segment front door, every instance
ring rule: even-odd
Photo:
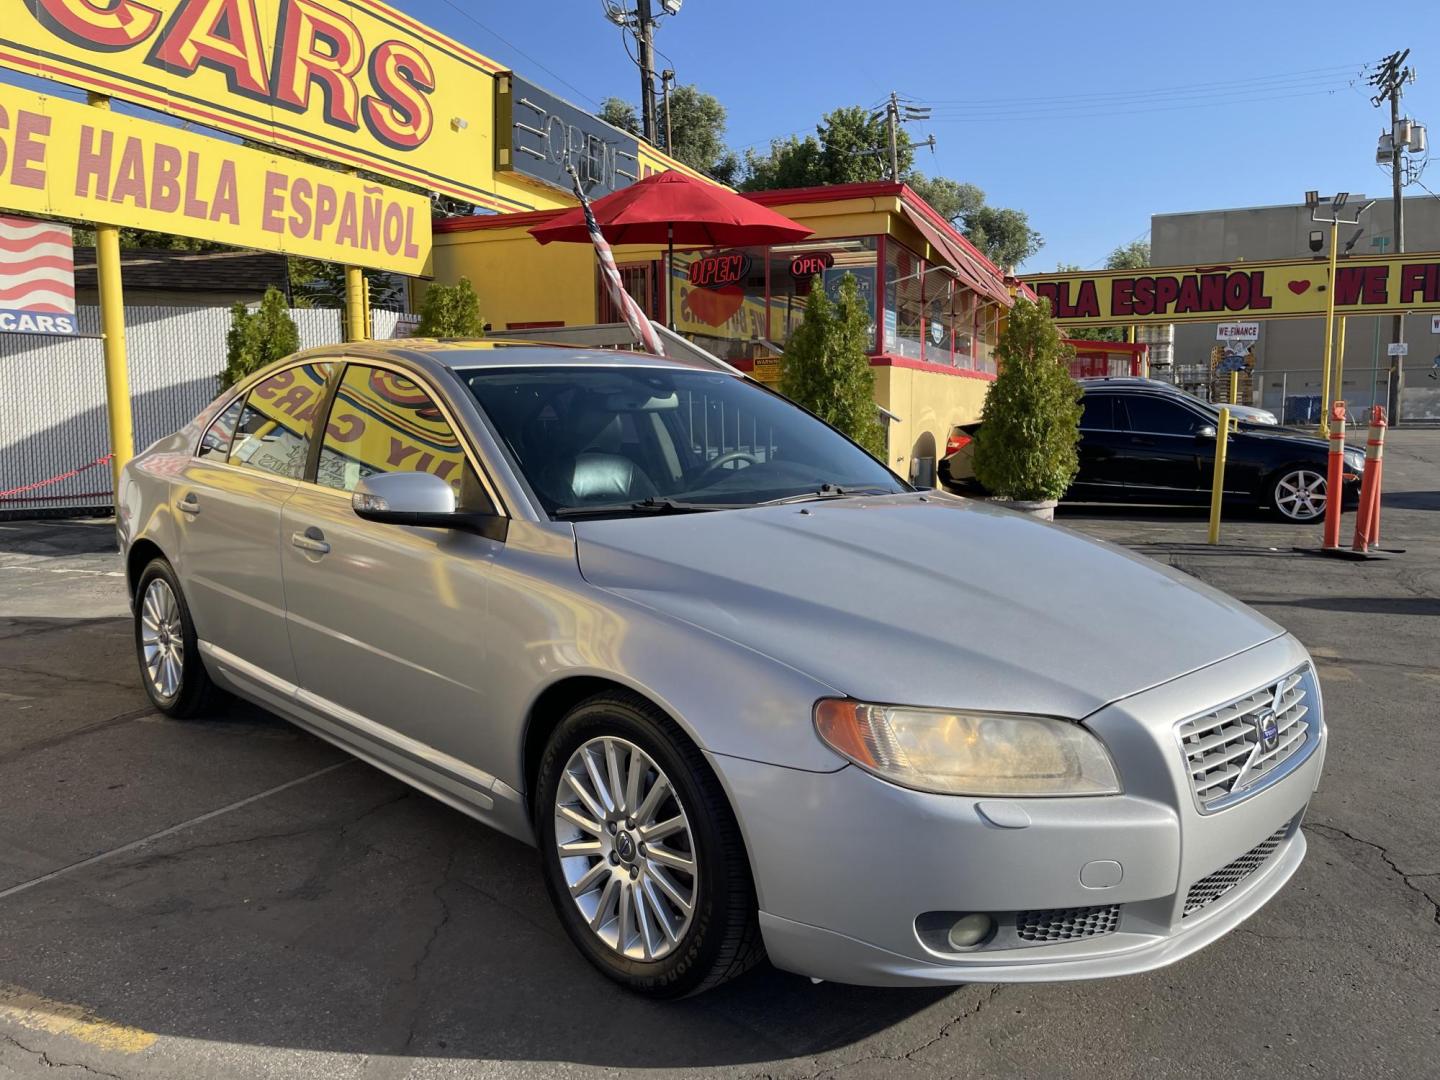
[[[230,678],[240,680],[257,693],[281,693],[294,681],[294,669],[285,624],[280,552],[281,512],[303,475],[315,411],[322,401],[330,363],[296,365],[267,377],[224,411],[205,432],[198,453],[181,471],[171,488],[180,534],[178,571],[200,642]]]
[[[1197,408],[1192,408],[1175,395],[1148,393],[1131,393],[1118,396],[1128,417],[1125,468],[1130,497],[1165,502],[1190,502],[1208,497],[1215,442],[1201,432],[1214,422]]]
[[[483,680],[487,594],[492,560],[503,545],[464,531],[379,524],[362,520],[350,509],[351,492],[362,477],[392,471],[429,471],[452,481],[465,509],[490,509],[492,504],[467,460],[454,427],[427,389],[394,369],[349,362],[338,385],[323,436],[314,484],[304,484],[285,506],[280,530],[288,624],[302,701],[340,725],[346,738],[362,737],[483,790],[489,783],[459,763],[477,766],[491,777],[507,757],[488,739],[487,694]]]

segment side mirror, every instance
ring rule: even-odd
[[[352,493],[352,510],[362,519],[379,523],[422,527],[467,529],[501,542],[505,540],[508,530],[508,519],[495,514],[457,510],[456,492],[448,482],[431,473],[410,471],[380,474],[361,479]]]
[[[1196,434],[1196,438],[1201,439],[1215,439],[1219,436],[1216,426],[1206,424],[1197,429]]]

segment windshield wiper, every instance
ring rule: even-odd
[[[651,497],[638,502],[572,506],[559,508],[551,515],[558,519],[569,519],[596,516],[613,516],[703,512],[737,508],[737,504],[688,502],[664,497],[659,498]]]
[[[769,500],[756,505],[782,505],[810,501],[858,496],[900,494],[890,489],[875,487],[848,488],[828,483],[822,484],[818,490]]]

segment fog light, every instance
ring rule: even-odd
[[[991,934],[994,928],[994,921],[989,915],[981,913],[966,914],[956,921],[949,930],[947,939],[951,947],[958,950],[971,948],[985,941]]]

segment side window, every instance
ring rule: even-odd
[[[1124,403],[1128,414],[1130,430],[1135,432],[1178,435],[1193,435],[1204,422],[1200,417],[1182,404],[1156,395],[1135,394],[1125,396]]]
[[[229,463],[246,466],[291,479],[300,479],[304,474],[315,414],[321,401],[331,366],[328,362],[295,366],[282,370],[260,382],[250,391],[237,423],[228,458]]]
[[[1115,421],[1114,414],[1115,397],[1109,394],[1086,394],[1083,399],[1082,414],[1079,424],[1081,430],[1107,431],[1116,430],[1118,426]]]
[[[346,492],[353,491],[360,479],[382,473],[404,471],[430,472],[450,482],[457,492],[458,505],[471,510],[491,510],[491,503],[465,457],[458,436],[425,388],[413,380],[388,369],[350,363],[340,381],[325,428],[316,479],[319,484]]]
[[[212,423],[203,436],[196,455],[200,458],[224,461],[228,456],[237,421],[244,403],[243,399],[236,398]]]

